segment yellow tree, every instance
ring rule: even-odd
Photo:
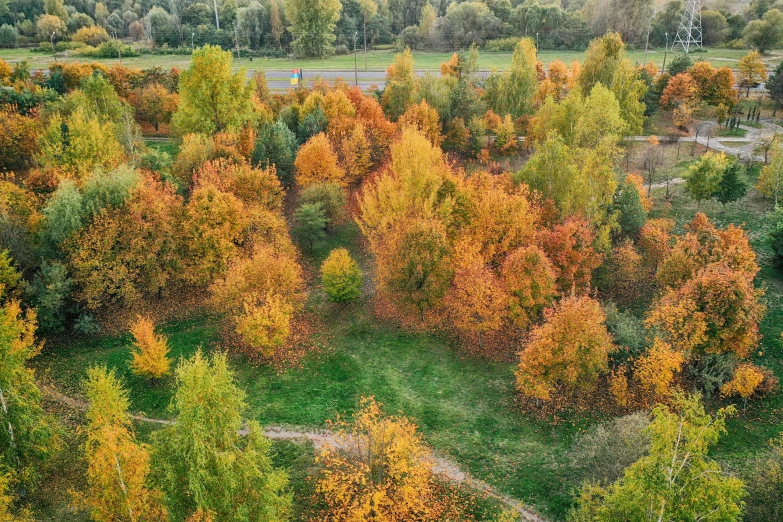
[[[739,365],[734,374],[733,378],[722,386],[720,390],[722,396],[727,397],[727,396],[738,395],[743,398],[743,412],[746,410],[747,400],[754,394],[765,379],[764,373],[758,367],[752,363],[744,363]]]
[[[362,276],[361,271],[357,262],[351,258],[346,248],[339,248],[331,251],[321,266],[321,275],[323,288],[330,300],[338,303],[350,301],[356,299],[361,293]]]
[[[338,163],[338,159],[325,133],[320,133],[308,140],[298,151],[294,165],[296,170],[296,183],[302,188],[315,183],[335,183],[344,185],[345,171]]]
[[[236,325],[236,331],[242,338],[245,343],[256,352],[265,357],[271,357],[286,341],[290,333],[290,325],[294,310],[293,305],[281,295],[269,293],[262,298],[252,293],[244,297],[243,307],[241,311],[234,315],[234,321]]]
[[[634,375],[643,389],[649,392],[653,398],[667,398],[671,393],[671,385],[676,373],[680,371],[685,361],[683,354],[672,349],[670,345],[656,338],[652,347],[634,363]]]
[[[443,140],[441,133],[441,126],[437,110],[429,105],[426,100],[422,100],[419,104],[411,105],[399,119],[398,124],[401,128],[407,126],[413,127],[426,137],[435,146],[440,146]]]
[[[413,58],[410,49],[406,48],[404,52],[396,55],[393,64],[387,68],[386,85],[381,98],[381,103],[384,110],[391,120],[395,121],[406,111],[409,106],[414,104],[417,97],[419,81],[416,76],[413,66]]]
[[[345,178],[347,183],[359,183],[368,175],[373,166],[370,143],[367,137],[364,126],[361,122],[357,122],[353,127],[349,135],[343,138],[340,143],[342,162],[345,167],[346,174]]]
[[[163,521],[167,519],[160,492],[147,485],[150,468],[148,447],[136,442],[127,410],[129,406],[128,394],[113,372],[103,367],[90,367],[84,388],[90,404],[87,414],[87,440],[84,447],[87,461],[87,490],[82,501],[89,507],[92,519],[101,522],[115,522],[123,519],[132,522],[146,522]]]
[[[542,250],[534,244],[526,247],[521,247],[511,252],[505,260],[501,270],[503,281],[509,293],[509,310],[511,319],[518,328],[526,328],[536,320],[543,309],[550,305],[556,293],[556,276],[552,265]]]
[[[444,302],[453,325],[459,330],[477,335],[479,348],[483,348],[482,337],[484,333],[500,329],[508,309],[508,296],[500,280],[484,263],[475,246],[461,240],[455,248],[456,268],[451,284],[445,296]]]
[[[170,372],[171,361],[167,356],[169,349],[166,337],[155,333],[152,320],[148,317],[137,316],[137,318],[131,325],[130,331],[134,339],[134,350],[132,354],[133,358],[131,365],[134,374],[157,380]]]
[[[738,78],[739,86],[747,88],[746,95],[749,96],[749,91],[751,87],[766,80],[767,78],[767,69],[760,53],[754,50],[742,57],[737,64],[737,68],[739,72]]]
[[[316,459],[322,468],[315,488],[319,498],[325,505],[324,520],[349,520],[357,522],[367,522],[383,520],[388,522],[451,520],[461,519],[458,507],[445,505],[437,493],[431,456],[414,424],[404,417],[385,416],[379,404],[371,397],[361,399],[359,410],[350,422],[338,420],[332,424],[336,442],[323,448]]]
[[[598,301],[586,296],[571,296],[564,299],[544,312],[544,323],[531,331],[528,344],[520,354],[520,363],[516,372],[517,387],[523,395],[538,399],[549,400],[553,391],[560,387],[567,393],[592,391],[599,376],[608,370],[608,355],[613,349],[612,338],[605,325],[606,317]]]

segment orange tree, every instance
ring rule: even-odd
[[[544,323],[531,331],[530,340],[520,354],[520,363],[516,373],[518,389],[523,395],[538,399],[550,400],[552,392],[560,386],[568,393],[593,391],[599,375],[608,371],[608,355],[613,349],[612,338],[605,325],[606,316],[597,301],[587,296],[573,296],[565,298],[544,313]]]

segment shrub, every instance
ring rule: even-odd
[[[320,204],[327,220],[327,226],[331,226],[345,218],[345,198],[343,190],[337,183],[315,183],[304,188],[301,192],[299,198],[300,204]]]
[[[73,41],[95,47],[109,40],[109,36],[107,32],[103,27],[94,26],[93,26],[79,28],[72,37]]]
[[[38,324],[41,331],[45,332],[58,333],[63,331],[67,320],[70,299],[73,283],[68,276],[66,267],[62,263],[55,261],[43,261],[39,273],[34,276],[33,281],[27,291],[32,302],[36,308]]]
[[[16,28],[8,24],[3,24],[0,28],[0,47],[16,47],[17,43],[18,36],[18,32]]]
[[[150,318],[139,316],[131,326],[130,331],[134,338],[133,344],[135,349],[132,354],[133,358],[131,365],[134,374],[153,379],[161,378],[170,372],[171,361],[167,356],[169,349],[166,336],[155,334],[153,324]]]
[[[303,242],[312,250],[317,243],[326,237],[326,228],[327,220],[321,203],[313,203],[311,204],[302,204],[294,213],[294,218],[296,222],[293,232],[296,237]]]
[[[360,290],[362,282],[362,275],[359,267],[356,261],[351,258],[347,250],[343,248],[339,248],[332,251],[323,263],[321,267],[321,272],[322,284],[325,292],[331,301],[339,303],[347,302],[356,299],[360,294]]]
[[[646,414],[638,412],[596,425],[575,437],[570,454],[574,467],[592,481],[598,481],[604,483],[611,483],[622,476],[625,468],[635,462],[649,451],[651,440],[650,436],[646,429],[650,422]]]

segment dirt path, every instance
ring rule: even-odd
[[[524,522],[546,522],[546,520],[514,498],[503,494],[487,483],[471,476],[460,468],[457,463],[449,459],[433,454],[432,456],[434,472],[457,484],[467,486],[481,492],[503,504],[506,508],[516,512]],[[280,426],[265,426],[264,435],[273,440],[298,440],[305,439],[310,441],[316,449],[328,446],[339,447],[340,443],[330,430],[298,430]],[[50,399],[65,405],[70,408],[85,411],[89,406],[86,401],[65,395],[49,384],[40,386],[42,393]],[[135,415],[129,415],[132,419],[142,422],[169,425],[174,423],[170,420],[158,419]],[[238,433],[244,437],[247,433],[247,429],[243,427]]]

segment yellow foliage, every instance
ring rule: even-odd
[[[172,174],[179,180],[183,182],[187,185],[191,184],[193,174],[213,156],[215,145],[211,137],[200,134],[186,134],[182,139],[182,143],[172,168]]]
[[[612,372],[612,373],[609,379],[609,390],[611,394],[618,406],[625,407],[628,405],[629,396],[628,389],[628,380],[625,367],[623,366]]]
[[[680,371],[685,361],[684,356],[680,352],[673,350],[670,345],[656,338],[653,345],[648,352],[636,361],[634,369],[634,375],[643,388],[659,398],[664,398],[670,395],[672,382],[676,373]]]
[[[426,100],[422,100],[419,104],[411,105],[399,119],[398,123],[401,128],[409,126],[417,130],[425,136],[436,147],[440,145],[443,140],[439,118],[437,111],[428,104]]]
[[[552,265],[542,250],[534,245],[516,249],[507,256],[501,270],[505,285],[509,293],[509,309],[511,319],[518,328],[526,328],[537,319],[543,309],[551,303],[556,291],[556,276]]]
[[[326,519],[359,522],[384,521],[391,522],[440,520],[442,507],[434,496],[433,462],[423,440],[412,423],[403,417],[387,417],[382,414],[379,404],[372,399],[363,398],[359,409],[351,423],[339,420],[333,424],[336,440],[334,446],[326,446],[316,458],[323,467],[315,489],[327,507]]]
[[[257,295],[252,293],[244,299],[242,312],[234,316],[236,331],[247,345],[265,357],[269,357],[273,355],[276,349],[284,344],[290,333],[290,324],[294,309],[291,303],[278,294],[268,293],[263,299],[259,300]]]
[[[131,366],[134,374],[154,379],[167,375],[170,371],[171,360],[167,357],[169,350],[166,336],[155,334],[153,324],[150,318],[138,316],[131,326],[130,331],[134,338],[134,345],[135,349]]]
[[[323,99],[323,109],[328,120],[332,120],[342,117],[352,118],[356,116],[356,111],[346,93],[342,90],[336,89],[331,89]],[[306,100],[305,105],[308,104]]]
[[[342,139],[340,147],[341,147],[343,162],[346,172],[346,181],[349,183],[355,183],[363,181],[372,168],[372,164],[370,143],[366,135],[364,126],[360,123],[356,123],[353,128],[349,136]]]
[[[302,188],[315,183],[335,183],[345,185],[345,172],[338,162],[337,157],[325,133],[320,133],[308,140],[298,151],[294,165],[296,170],[296,183]]]
[[[765,379],[764,375],[758,367],[751,363],[742,363],[736,370],[732,379],[721,387],[721,395],[725,397],[733,395],[738,395],[746,400],[752,396]]]

